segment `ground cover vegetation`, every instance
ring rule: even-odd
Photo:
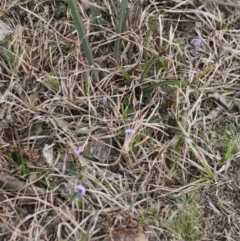
[[[0,20],[13,30],[0,41],[0,236],[0,240],[92,240],[136,241],[225,240],[239,240],[240,226],[240,132],[239,128],[240,64],[240,6],[237,0],[216,1],[212,0],[127,1],[107,0],[100,1],[34,0],[17,1],[1,0],[0,5]]]

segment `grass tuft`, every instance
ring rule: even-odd
[[[13,29],[0,43],[0,240],[20,241],[39,240],[63,241],[88,240],[121,240],[176,241],[237,240],[240,230],[239,221],[240,199],[239,188],[240,184],[239,89],[239,27],[239,9],[232,6],[234,0],[228,0],[227,4],[220,1],[156,1],[148,0],[136,1],[94,0],[54,1],[6,1],[0,1],[1,20]]]

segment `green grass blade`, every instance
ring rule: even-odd
[[[152,66],[155,62],[156,60],[160,58],[158,55],[156,55],[149,61],[148,62],[146,65],[144,70],[142,74],[139,82],[142,83],[143,80],[146,75],[149,71]]]
[[[150,42],[149,40],[152,34],[152,33],[156,27],[157,25],[158,18],[162,13],[163,15],[163,9],[161,8],[155,15],[149,18],[149,28],[146,35],[143,45],[144,47],[143,49],[144,59],[146,63],[148,62],[149,48],[149,42]]]
[[[119,16],[118,27],[117,32],[119,36],[123,32],[126,22],[128,14],[128,0],[122,0],[120,13]],[[118,36],[115,42],[114,49],[114,59],[118,62],[120,57],[121,43],[121,38]]]
[[[95,64],[95,63],[92,52],[90,46],[90,45],[86,36],[86,31],[81,18],[76,1],[74,0],[68,0],[69,5],[71,10],[72,16],[80,38],[81,39],[83,48],[88,60],[89,64],[89,65],[94,66]],[[95,81],[99,81],[98,75],[97,75],[96,71],[93,71]]]
[[[160,86],[171,85],[181,86],[183,87],[187,85],[188,83],[187,81],[183,80],[170,80],[162,81],[164,80],[159,80],[159,82],[156,82],[149,85],[145,87],[143,87],[143,90],[146,92],[148,92]]]
[[[93,18],[93,21],[98,31],[101,31],[101,14],[100,10],[96,7],[95,6],[91,6],[91,10]],[[100,5],[100,1],[98,0],[89,0],[93,3],[97,3],[96,4]]]
[[[126,71],[117,64],[118,69],[121,71],[129,85],[132,83],[132,80],[130,76],[127,72],[128,71]]]

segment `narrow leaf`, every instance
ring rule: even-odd
[[[118,27],[117,31],[118,35],[122,34],[125,26],[128,14],[128,0],[122,0],[120,13],[119,16]],[[114,49],[114,57],[117,62],[118,62],[120,57],[121,43],[121,38],[122,37],[118,36],[115,42]]]
[[[94,66],[95,66],[95,62],[93,56],[90,46],[89,42],[86,36],[86,31],[81,18],[80,14],[78,10],[77,4],[75,0],[68,0],[74,22],[78,32],[80,39],[81,39],[83,48],[86,55],[88,59],[89,65]],[[99,81],[99,79],[96,71],[94,69],[93,72],[95,81]]]

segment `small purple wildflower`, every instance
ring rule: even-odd
[[[130,129],[126,129],[125,132],[126,137],[127,137],[134,133],[134,130]]]
[[[86,194],[86,190],[84,186],[80,185],[78,185],[75,189],[74,193],[79,197],[84,196]]]
[[[192,52],[193,57],[194,56],[195,57],[199,55],[199,52],[195,50]]]
[[[108,103],[107,102],[107,98],[108,97],[104,96],[101,98],[101,102],[104,104]]]
[[[35,113],[33,117],[33,120],[38,120],[43,118],[39,113]]]
[[[83,151],[82,146],[78,146],[74,148],[74,151],[78,154],[79,154]]]
[[[200,46],[202,41],[200,40],[202,39],[192,39],[190,42],[190,44],[196,47],[199,47]]]

